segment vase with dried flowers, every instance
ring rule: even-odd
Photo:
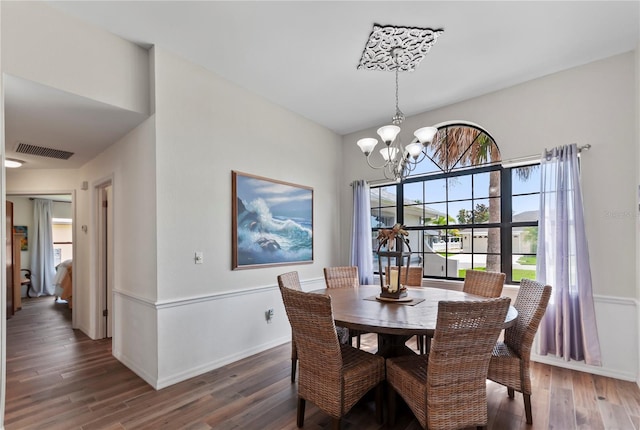
[[[411,251],[409,244],[408,232],[403,225],[397,223],[390,229],[380,229],[377,236],[378,246],[377,250],[381,290],[380,297],[390,299],[400,299],[407,296],[407,290],[405,286],[401,284],[401,279],[408,279]],[[383,259],[389,272],[383,277]],[[396,241],[398,245],[396,248]]]

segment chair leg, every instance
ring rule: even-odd
[[[292,359],[291,370],[291,383],[295,383],[296,373],[297,363],[297,359]]]
[[[297,416],[297,427],[299,428],[303,427],[304,423],[305,403],[305,399],[301,397],[298,397]]]
[[[507,387],[508,395],[508,397],[513,399],[514,397],[514,389],[512,388]]]
[[[361,345],[361,336],[359,333],[357,336],[357,349],[360,349]]]
[[[418,350],[420,354],[424,354],[424,339],[422,335],[416,335],[417,347]]]
[[[392,427],[395,425],[396,412],[397,394],[393,387],[387,383],[388,391],[388,418],[389,426]]]
[[[382,424],[383,422],[383,383],[381,382],[376,386],[375,399],[376,417],[378,422]]]
[[[532,424],[532,416],[531,403],[531,399],[529,394],[523,394],[525,410],[526,422],[528,425]]]
[[[332,430],[340,430],[341,424],[341,419],[339,418],[332,418]]]

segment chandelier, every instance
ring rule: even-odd
[[[422,127],[414,132],[415,138],[406,146],[402,144],[399,134],[401,130],[400,126],[405,118],[399,107],[399,90],[398,79],[399,71],[413,71],[429,50],[444,30],[438,30],[389,26],[380,26],[376,23],[363,52],[358,69],[379,70],[385,71],[394,70],[395,74],[395,97],[396,109],[390,125],[382,126],[376,131],[385,146],[379,150],[383,163],[379,165],[372,164],[371,155],[378,143],[378,138],[365,138],[358,140],[357,144],[365,155],[368,164],[371,168],[384,170],[384,175],[388,179],[400,182],[406,178],[416,167],[424,157],[424,150],[432,141],[438,129],[434,127]]]

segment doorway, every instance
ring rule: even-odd
[[[96,186],[98,223],[97,224],[97,250],[96,254],[98,257],[98,288],[100,300],[99,300],[102,318],[100,320],[100,332],[106,338],[111,338],[113,329],[113,230],[113,189],[111,180]]]
[[[40,274],[41,269],[32,267],[33,264],[42,264],[42,260],[37,258],[36,263],[32,262],[33,253],[39,251],[34,249],[34,237],[36,233],[34,215],[34,199],[47,200],[51,201],[51,220],[50,229],[47,235],[52,241],[51,270],[57,270],[58,266],[64,262],[68,268],[73,265],[74,245],[74,238],[73,223],[75,210],[74,205],[74,192],[63,192],[53,194],[39,193],[20,194],[16,193],[6,195],[6,202],[12,202],[13,209],[14,233],[19,233],[21,238],[18,250],[19,254],[19,266],[17,270],[21,277],[34,270]],[[58,280],[57,273],[47,282],[49,294],[59,295]],[[34,292],[25,281],[18,290],[21,298],[35,297]],[[69,282],[66,286],[65,294],[72,298],[75,286],[73,282]],[[68,281],[72,278],[70,274]],[[70,302],[68,307],[72,307]]]

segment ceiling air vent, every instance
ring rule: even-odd
[[[66,160],[70,158],[75,153],[66,151],[55,149],[20,143],[19,143],[16,149],[16,152],[24,154],[36,155],[37,156],[53,158]]]

